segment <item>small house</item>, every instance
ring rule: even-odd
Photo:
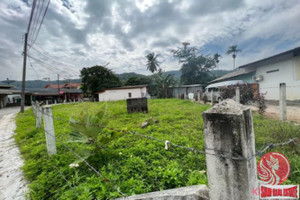
[[[192,85],[182,85],[171,87],[170,88],[171,93],[173,98],[177,98],[179,97],[183,98],[187,98],[190,93],[194,94],[194,97],[197,97],[197,93],[200,92],[202,92],[202,85],[200,84],[194,84]]]
[[[123,86],[125,87],[112,88],[106,89],[97,93],[99,97],[99,101],[110,101],[125,100],[129,98],[143,98],[147,96],[147,86],[145,85],[137,85],[135,86]]]

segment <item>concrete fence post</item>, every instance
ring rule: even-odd
[[[237,86],[235,91],[236,97],[236,102],[239,103],[240,103],[240,88],[238,87]]]
[[[210,199],[213,200],[253,200],[258,199],[258,196],[253,195],[252,193],[257,187],[257,178],[256,159],[254,156],[251,160],[245,159],[255,154],[255,143],[251,110],[245,107],[231,99],[229,99],[221,102],[203,113],[204,123],[204,130],[206,153],[206,161],[208,178],[208,182],[210,190]]]
[[[39,128],[41,128],[42,116],[42,109],[39,104],[38,101],[35,106],[36,114],[36,129]]]
[[[284,121],[288,120],[287,119],[286,114],[286,84],[284,83],[280,83],[279,91],[280,95],[280,99],[279,103],[280,109],[280,119]]]
[[[200,102],[201,98],[201,92],[199,90],[198,95],[198,102]]]
[[[51,106],[44,106],[43,109],[43,114],[44,124],[46,139],[47,147],[47,151],[49,155],[56,154],[56,148],[55,135],[53,121],[52,109]]]
[[[211,105],[214,105],[214,92],[215,91],[211,90]]]
[[[31,102],[32,110],[35,117],[36,115],[36,106],[34,101]]]
[[[57,100],[55,98],[54,102],[55,106],[57,104]]]

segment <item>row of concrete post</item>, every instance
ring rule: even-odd
[[[280,112],[279,116],[282,121],[286,121],[287,119],[286,99],[286,84],[284,83],[280,83],[279,88],[279,114]],[[237,87],[235,89],[235,101],[239,103],[240,103],[240,89],[241,88]],[[214,95],[215,97],[214,91],[211,91],[210,94],[211,101],[211,105],[214,105]],[[200,102],[201,96],[201,92],[198,92],[198,102]],[[188,97],[185,94],[184,93],[184,98]],[[180,98],[180,95],[178,95],[178,98]]]
[[[35,102],[32,107],[34,114],[36,117],[36,129],[37,129],[41,128],[42,120],[43,118],[44,124],[44,128],[46,140],[47,147],[47,151],[49,155],[56,154],[57,150],[56,149],[56,145],[54,128],[53,119],[52,110],[51,106],[47,105],[46,106],[42,106],[37,102]]]

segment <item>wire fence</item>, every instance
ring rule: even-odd
[[[205,147],[201,150],[194,148],[177,144],[174,143],[168,140],[160,139],[152,136],[141,134],[135,131],[121,130],[105,126],[101,123],[97,124],[86,123],[82,123],[74,120],[69,120],[62,118],[56,117],[48,114],[44,112],[41,106],[37,106],[37,111],[54,119],[63,122],[71,124],[75,124],[83,126],[95,127],[100,128],[105,128],[113,131],[131,134],[139,137],[149,139],[160,143],[164,145],[165,150],[170,150],[170,147],[173,147],[186,150],[192,152],[199,154],[212,155],[239,161],[249,161],[256,158],[257,156],[261,156],[267,151],[274,148],[279,147],[286,146],[298,142],[299,138],[295,137],[296,138],[291,138],[287,141],[280,143],[271,143],[265,146],[263,149],[248,157],[245,157],[232,152],[222,150],[218,149],[213,149]],[[54,136],[45,130],[45,133],[55,139],[68,150],[78,159],[80,160],[106,183],[121,195],[125,197],[128,196],[123,192],[122,192],[118,186],[110,181],[110,180],[97,170],[85,159],[77,153],[60,139]],[[53,167],[62,177],[66,182],[69,182],[62,172],[59,169],[59,168],[53,165]],[[107,110],[107,105],[106,108]]]

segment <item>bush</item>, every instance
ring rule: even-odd
[[[258,113],[262,115],[263,114],[264,114],[266,109],[265,98],[265,93],[259,93],[256,99],[257,101]]]
[[[205,94],[202,98],[202,99],[205,105],[208,101],[208,99],[206,95]]]
[[[236,84],[238,85],[233,85],[225,87],[222,87],[220,90],[222,99],[226,99],[235,97],[236,86],[240,88],[240,103],[243,104],[247,104],[251,101],[254,100],[254,90],[251,86],[250,84],[246,84],[242,85]]]

